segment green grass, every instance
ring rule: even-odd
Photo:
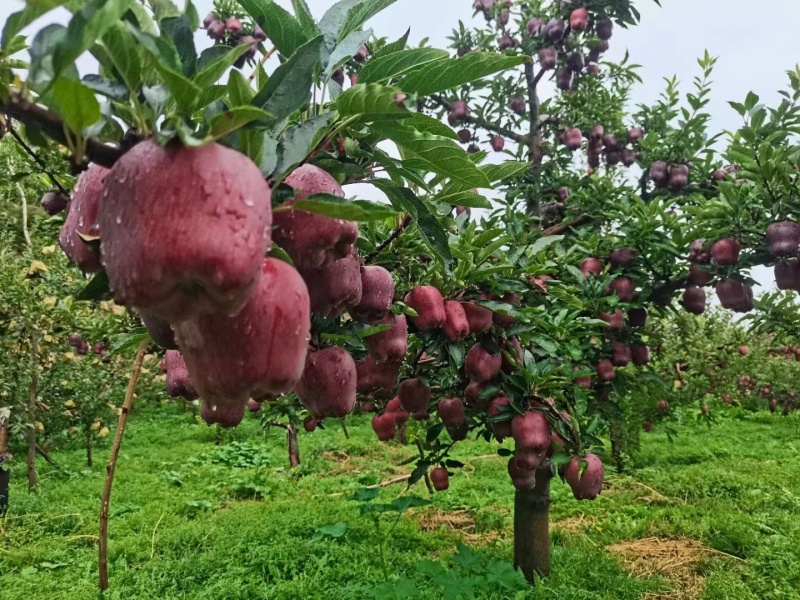
[[[468,465],[451,479],[450,491],[434,495],[431,506],[404,513],[390,533],[388,516],[381,533],[390,583],[386,585],[375,526],[348,497],[355,490],[407,472],[396,465],[411,454],[411,447],[378,444],[365,416],[349,421],[350,440],[335,426],[300,436],[302,465],[289,473],[283,431],[275,428],[264,435],[253,417],[215,446],[214,432],[174,405],[142,408],[132,416],[119,462],[111,506],[110,533],[110,598],[274,599],[322,598],[326,600],[403,597],[403,590],[417,589],[414,598],[444,599],[474,588],[476,598],[640,599],[645,592],[668,593],[672,584],[664,578],[632,578],[605,547],[620,541],[650,537],[689,536],[719,551],[697,565],[705,581],[704,599],[800,599],[800,414],[785,418],[763,414],[724,421],[712,428],[682,424],[674,444],[662,433],[645,434],[636,472],[625,476],[607,475],[608,487],[597,501],[578,503],[557,479],[553,484],[552,520],[573,525],[553,532],[553,575],[532,590],[507,571],[512,552],[511,523],[512,490],[502,459],[490,457],[496,447],[472,440],[459,446],[456,456]],[[18,460],[12,473],[11,510],[0,522],[0,598],[75,600],[97,597],[96,548],[97,517],[109,442],[96,450],[96,467],[86,470],[82,449],[56,452],[60,470],[40,462],[41,481],[37,494],[26,493],[24,460]],[[444,524],[430,532],[421,529],[439,511],[464,515],[475,524],[468,537]],[[348,525],[340,537],[314,535],[319,529],[338,522]],[[405,486],[393,485],[381,490],[381,501],[389,502],[403,492]],[[428,497],[421,483],[412,492]],[[473,550],[457,550],[462,540]]]

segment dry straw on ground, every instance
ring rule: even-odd
[[[660,576],[665,578],[674,586],[668,592],[644,594],[643,599],[652,600],[695,600],[703,594],[704,578],[698,573],[698,567],[701,562],[714,555],[720,556],[739,561],[743,560],[708,547],[697,541],[684,537],[665,539],[652,537],[643,539],[628,541],[608,546],[608,550],[619,557],[630,574],[637,577],[647,577]]]

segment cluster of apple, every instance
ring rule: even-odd
[[[251,31],[245,31],[245,26],[241,20],[234,16],[225,19],[212,12],[203,19],[203,27],[210,38],[217,44],[226,45],[234,47],[243,44],[249,45],[249,49],[235,63],[236,68],[241,68],[247,60],[252,60],[255,56],[259,42],[265,41],[267,37],[261,28],[256,24],[252,25]]]
[[[108,352],[108,348],[106,344],[100,341],[97,342],[91,346],[89,344],[83,337],[76,333],[70,333],[68,336],[68,343],[70,347],[74,348],[78,355],[85,355],[89,353],[90,349],[95,355],[102,356],[106,355]]]
[[[800,252],[800,224],[789,221],[782,221],[769,224],[766,233],[766,241],[769,251],[777,260],[774,270],[777,287],[782,290],[789,290],[800,291],[800,260],[798,256]]]
[[[603,382],[613,381],[616,377],[616,367],[624,367],[632,363],[637,366],[646,366],[650,361],[650,352],[649,347],[636,339],[635,330],[644,328],[647,318],[647,309],[639,307],[632,307],[627,310],[627,320],[621,308],[615,308],[613,312],[600,314],[600,319],[606,323],[609,331],[607,349],[611,354],[611,358],[603,358],[597,363],[595,368],[598,379]],[[628,275],[618,274],[608,285],[606,292],[617,296],[621,303],[629,304],[635,301],[637,296],[635,282]],[[636,249],[624,247],[614,249],[609,253],[608,262],[613,272],[622,273],[634,268],[636,260]],[[605,272],[605,262],[597,257],[590,257],[581,262],[580,269],[584,277],[599,277]],[[577,377],[573,381],[582,387],[591,388],[591,379],[587,377]]]
[[[634,148],[644,136],[643,130],[637,126],[625,131],[626,142],[621,142],[620,137],[613,133],[606,133],[603,124],[595,124],[587,134],[587,161],[590,169],[597,169],[600,165],[601,156],[608,166],[615,166],[621,163],[626,167],[630,167],[636,162],[637,153]],[[584,137],[583,132],[577,128],[571,128],[564,131],[561,137],[562,142],[568,149],[573,151],[581,149]]]

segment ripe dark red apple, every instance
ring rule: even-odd
[[[670,179],[669,168],[666,162],[662,161],[656,161],[651,164],[649,171],[649,178],[654,183],[657,188],[662,188],[667,186]]]
[[[611,361],[604,359],[597,363],[596,367],[596,371],[598,378],[602,381],[611,381],[615,379],[615,370],[614,366]]]
[[[527,106],[526,101],[520,97],[516,97],[511,99],[509,103],[509,107],[511,111],[520,116],[525,114]]]
[[[394,415],[390,412],[383,412],[385,413],[375,415],[372,420],[372,427],[377,436],[380,441],[389,441],[395,438],[396,432],[396,421]]]
[[[442,423],[448,428],[457,428],[462,426],[465,422],[465,409],[463,401],[459,398],[448,398],[439,401],[437,410]]]
[[[385,412],[393,415],[396,425],[399,426],[405,424],[409,418],[409,414],[402,406],[398,397],[395,397],[386,404]]]
[[[91,166],[78,178],[70,204],[70,210],[59,234],[59,245],[67,257],[84,273],[93,273],[98,271],[102,268],[99,249],[95,246],[87,244],[80,236],[98,237],[99,233],[96,221],[98,216],[104,181],[109,172],[106,168],[96,165]]]
[[[547,24],[544,29],[546,37],[551,41],[555,42],[561,39],[566,29],[564,21],[560,19],[551,19]]]
[[[374,393],[374,395],[381,397],[392,397],[398,381],[401,361],[389,361],[382,363],[376,363],[372,356],[367,356],[365,360],[356,361],[357,381],[357,391],[361,393]]]
[[[195,387],[202,398],[211,405],[244,404],[249,397],[258,400],[287,393],[293,389],[303,373],[310,330],[310,319],[307,288],[299,275],[289,264],[277,259],[269,258],[263,260],[262,274],[247,303],[236,316],[209,315],[173,323],[177,339]]]
[[[749,348],[743,345],[738,348],[738,353],[742,356],[746,356],[749,352]]]
[[[487,410],[488,417],[493,417],[507,412],[504,407],[510,406],[510,402],[508,398],[504,396],[492,399]],[[495,435],[499,441],[512,436],[511,419],[492,423],[492,428]]]
[[[493,354],[487,351],[480,343],[476,343],[467,352],[465,364],[465,371],[468,378],[474,381],[485,382],[492,380],[499,373],[502,363],[502,358],[500,354]]]
[[[702,287],[710,283],[714,278],[713,274],[706,271],[695,265],[693,265],[689,270],[687,281],[690,285]]]
[[[650,351],[647,345],[632,345],[630,350],[632,361],[636,366],[644,366],[650,363]]]
[[[331,347],[308,353],[302,377],[294,388],[300,403],[318,420],[325,418],[340,418],[346,416],[354,409],[356,401],[356,366],[352,357],[343,347]]]
[[[535,17],[530,19],[526,25],[526,29],[528,33],[531,37],[536,37],[540,35],[543,29],[544,25],[541,19]]]
[[[604,133],[604,126],[601,124],[596,124],[591,127],[590,133],[590,139],[596,142],[602,140]]]
[[[410,413],[415,413],[422,412],[427,410],[431,399],[431,390],[420,378],[407,379],[401,382],[398,389],[398,400],[404,410]]]
[[[603,144],[606,150],[613,151],[618,149],[618,139],[616,135],[608,134],[602,137]]]
[[[556,67],[558,54],[555,48],[551,47],[545,47],[540,50],[538,57],[540,66],[544,70],[551,70]]]
[[[462,121],[467,118],[469,114],[469,110],[466,101],[461,100],[457,100],[452,103],[451,108],[450,115],[456,123],[457,122]]]
[[[635,262],[636,250],[633,248],[619,248],[611,251],[609,256],[609,260],[613,267],[623,267],[630,266]]]
[[[95,355],[104,356],[108,353],[108,347],[105,343],[101,342],[96,342],[92,347],[92,351]]]
[[[323,267],[317,268],[297,267],[307,286],[310,300],[311,313],[325,317],[338,317],[346,308],[356,306],[360,303],[362,296],[362,284],[359,259],[353,248],[350,254]]]
[[[727,177],[727,172],[723,169],[717,169],[712,172],[711,177],[713,182],[717,182],[725,180]]]
[[[329,265],[336,260],[352,254],[358,235],[358,227],[357,223],[299,210],[289,209],[296,202],[314,194],[321,193],[344,197],[344,192],[336,180],[325,171],[313,165],[305,164],[297,168],[286,178],[285,183],[295,189],[297,193],[295,197],[281,206],[281,210],[274,212],[274,223],[273,240],[289,254],[298,269],[320,268]]]
[[[700,238],[695,240],[690,244],[689,251],[689,261],[696,264],[708,264],[711,260],[711,255],[709,250],[706,246],[706,242],[705,238]]]
[[[598,258],[594,257],[590,257],[581,262],[580,269],[583,275],[588,278],[590,274],[598,276],[603,272],[604,264],[602,260]]]
[[[683,294],[682,303],[686,311],[699,316],[705,312],[706,302],[706,294],[704,289],[700,287],[687,287]]]
[[[766,242],[772,255],[776,257],[783,257],[796,256],[800,247],[800,223],[785,221],[772,223],[768,226],[766,232]]]
[[[675,165],[670,168],[669,180],[668,184],[671,190],[678,191],[685,189],[688,185],[689,167],[686,165]]]
[[[198,396],[192,384],[187,368],[186,364],[180,352],[176,350],[168,350],[165,357],[166,373],[166,388],[168,396],[172,398],[182,397],[190,401],[196,399]]]
[[[636,161],[636,154],[634,150],[629,148],[626,148],[621,151],[621,160],[623,164],[627,167],[632,166]]]
[[[170,324],[152,315],[145,313],[140,314],[142,323],[145,327],[154,343],[163,348],[169,350],[177,350],[178,348],[175,338],[175,334]]]
[[[716,292],[722,306],[735,312],[748,312],[753,309],[753,295],[752,288],[740,281],[733,279],[724,279],[716,283]]]
[[[421,331],[428,331],[442,327],[446,321],[446,316],[443,297],[437,288],[430,286],[419,286],[407,293],[404,299],[405,304],[415,310],[419,316],[410,318],[413,324]]]
[[[579,52],[573,52],[567,56],[566,64],[569,69],[575,73],[579,73],[583,70],[584,66],[584,59],[583,55]]]
[[[68,196],[59,192],[48,192],[40,199],[40,204],[47,214],[53,216],[58,214],[68,208],[70,200]]]
[[[634,299],[635,293],[635,284],[630,278],[622,276],[615,279],[608,285],[608,292],[616,294],[622,302],[630,302]]]
[[[535,470],[527,469],[519,464],[516,456],[510,458],[508,465],[508,473],[516,490],[524,491],[533,489],[536,481],[535,476]]]
[[[472,141],[472,134],[470,130],[466,129],[460,129],[457,133],[459,139],[462,143],[466,144]]]
[[[627,344],[617,341],[613,342],[613,353],[612,364],[615,366],[622,367],[626,366],[631,362],[632,358],[631,348]]]
[[[447,470],[442,467],[435,467],[430,472],[430,479],[435,491],[443,491],[449,489],[449,476]]]
[[[627,133],[627,138],[630,144],[634,144],[638,143],[644,136],[644,133],[642,129],[638,127],[634,127],[629,129]]]
[[[522,415],[515,415],[511,421],[511,433],[514,440],[517,451],[521,450],[538,454],[548,450],[550,443],[550,426],[543,412],[535,410],[530,410]]]
[[[595,77],[599,76],[600,72],[600,70],[599,65],[593,62],[592,62],[586,66],[586,73],[589,75],[595,76]]]
[[[624,326],[623,314],[621,309],[617,308],[613,313],[604,313],[600,315],[600,319],[606,322],[609,327],[616,329],[620,329]]]
[[[606,19],[597,21],[595,28],[596,33],[598,37],[602,40],[608,40],[612,37],[613,29],[613,21]]]
[[[270,189],[258,167],[244,155],[213,142],[197,149],[174,144],[163,148],[150,139],[136,145],[119,159],[104,180],[97,222],[102,236],[101,253],[111,287],[119,303],[138,308],[170,322],[205,314],[234,314],[243,307],[258,283],[265,253],[270,248],[271,200]]]
[[[478,333],[482,333],[490,330],[493,322],[493,314],[491,310],[478,305],[473,302],[462,302],[461,304],[466,316],[470,333],[474,334]]]
[[[559,202],[564,202],[568,199],[570,194],[570,188],[563,186],[556,189],[556,195]]]
[[[556,76],[556,85],[559,90],[564,91],[570,91],[573,77],[573,74],[571,70],[567,68],[564,68],[559,70]]]
[[[262,403],[250,398],[247,402],[247,408],[251,413],[255,413],[260,411],[262,407]]]
[[[589,20],[589,13],[587,9],[583,7],[573,10],[570,16],[570,27],[573,32],[582,32],[588,30]]]
[[[361,300],[357,305],[350,308],[348,312],[354,319],[369,323],[374,323],[384,320],[389,314],[393,300],[395,285],[391,273],[382,267],[378,266],[361,266],[360,270],[361,288]]]
[[[723,238],[712,244],[709,250],[710,254],[717,264],[724,265],[733,265],[738,263],[741,246],[738,241],[732,238]]]
[[[226,404],[219,404],[215,407],[209,403],[204,401],[201,408],[201,418],[209,425],[218,424],[224,428],[234,428],[243,420],[246,403]]]
[[[576,500],[593,500],[599,495],[602,490],[604,479],[604,467],[601,459],[592,453],[588,453],[582,459],[578,457],[573,457],[564,472],[565,479],[572,490]],[[581,462],[586,461],[586,469],[581,474]]]
[[[467,406],[481,410],[486,408],[490,399],[489,397],[482,398],[483,391],[487,388],[489,384],[485,382],[470,381],[464,391],[464,399]]]
[[[518,321],[515,317],[501,314],[497,312],[493,312],[493,324],[503,329],[510,327]],[[500,298],[493,297],[492,299],[514,306],[521,306],[521,301],[520,296],[514,292],[507,292]]]
[[[500,37],[498,43],[498,47],[500,52],[504,52],[505,50],[513,48],[518,45],[517,41],[509,36],[505,35]]]
[[[375,324],[384,325],[390,325],[390,328],[364,338],[364,342],[372,358],[378,363],[401,361],[407,353],[408,339],[407,321],[405,315],[395,315],[391,314],[383,320]]]
[[[448,341],[453,343],[461,341],[467,338],[470,334],[470,330],[468,320],[465,312],[460,302],[452,300],[449,300],[444,303],[446,318],[445,322],[442,328],[443,334]]]
[[[467,217],[467,219],[469,219],[471,215],[471,209],[470,207],[462,206],[458,205],[460,206],[456,206],[455,212],[457,217],[465,213],[466,213]]]
[[[791,259],[775,263],[774,272],[777,288],[781,290],[791,290],[800,291],[800,260],[796,259]]]
[[[633,308],[628,311],[627,318],[628,326],[635,328],[640,328],[645,326],[646,324],[648,314],[646,308]]]
[[[577,150],[581,148],[583,138],[580,129],[573,128],[565,131],[564,136],[564,143],[568,149],[573,150]]]
[[[499,152],[503,151],[505,143],[504,138],[499,136],[495,136],[491,138],[490,144],[492,148],[495,152]]]

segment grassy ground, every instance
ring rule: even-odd
[[[274,428],[264,436],[254,418],[226,436],[222,445],[214,445],[214,432],[174,405],[141,410],[132,416],[117,472],[110,525],[111,598],[273,599],[470,598],[636,599],[641,598],[800,599],[800,414],[785,418],[763,414],[724,421],[711,429],[683,424],[674,443],[658,432],[645,436],[636,471],[630,476],[607,475],[607,488],[595,503],[577,503],[558,480],[553,484],[553,576],[531,591],[510,568],[512,490],[503,462],[485,442],[464,442],[458,456],[467,466],[452,479],[449,492],[436,494],[429,506],[412,508],[398,519],[384,513],[379,532],[369,516],[360,516],[361,503],[347,499],[355,490],[405,474],[408,468],[395,466],[411,453],[410,448],[375,442],[367,417],[352,418],[349,441],[337,427],[300,436],[302,464],[295,474],[288,472],[283,432]],[[81,450],[58,452],[59,470],[42,463],[40,491],[30,496],[24,488],[24,461],[18,461],[12,474],[11,511],[0,522],[0,598],[56,600],[95,598],[97,513],[108,449],[96,448],[96,467],[87,471]],[[382,488],[379,502],[390,502],[405,490],[402,484]],[[411,491],[425,498],[429,496],[421,484]]]

